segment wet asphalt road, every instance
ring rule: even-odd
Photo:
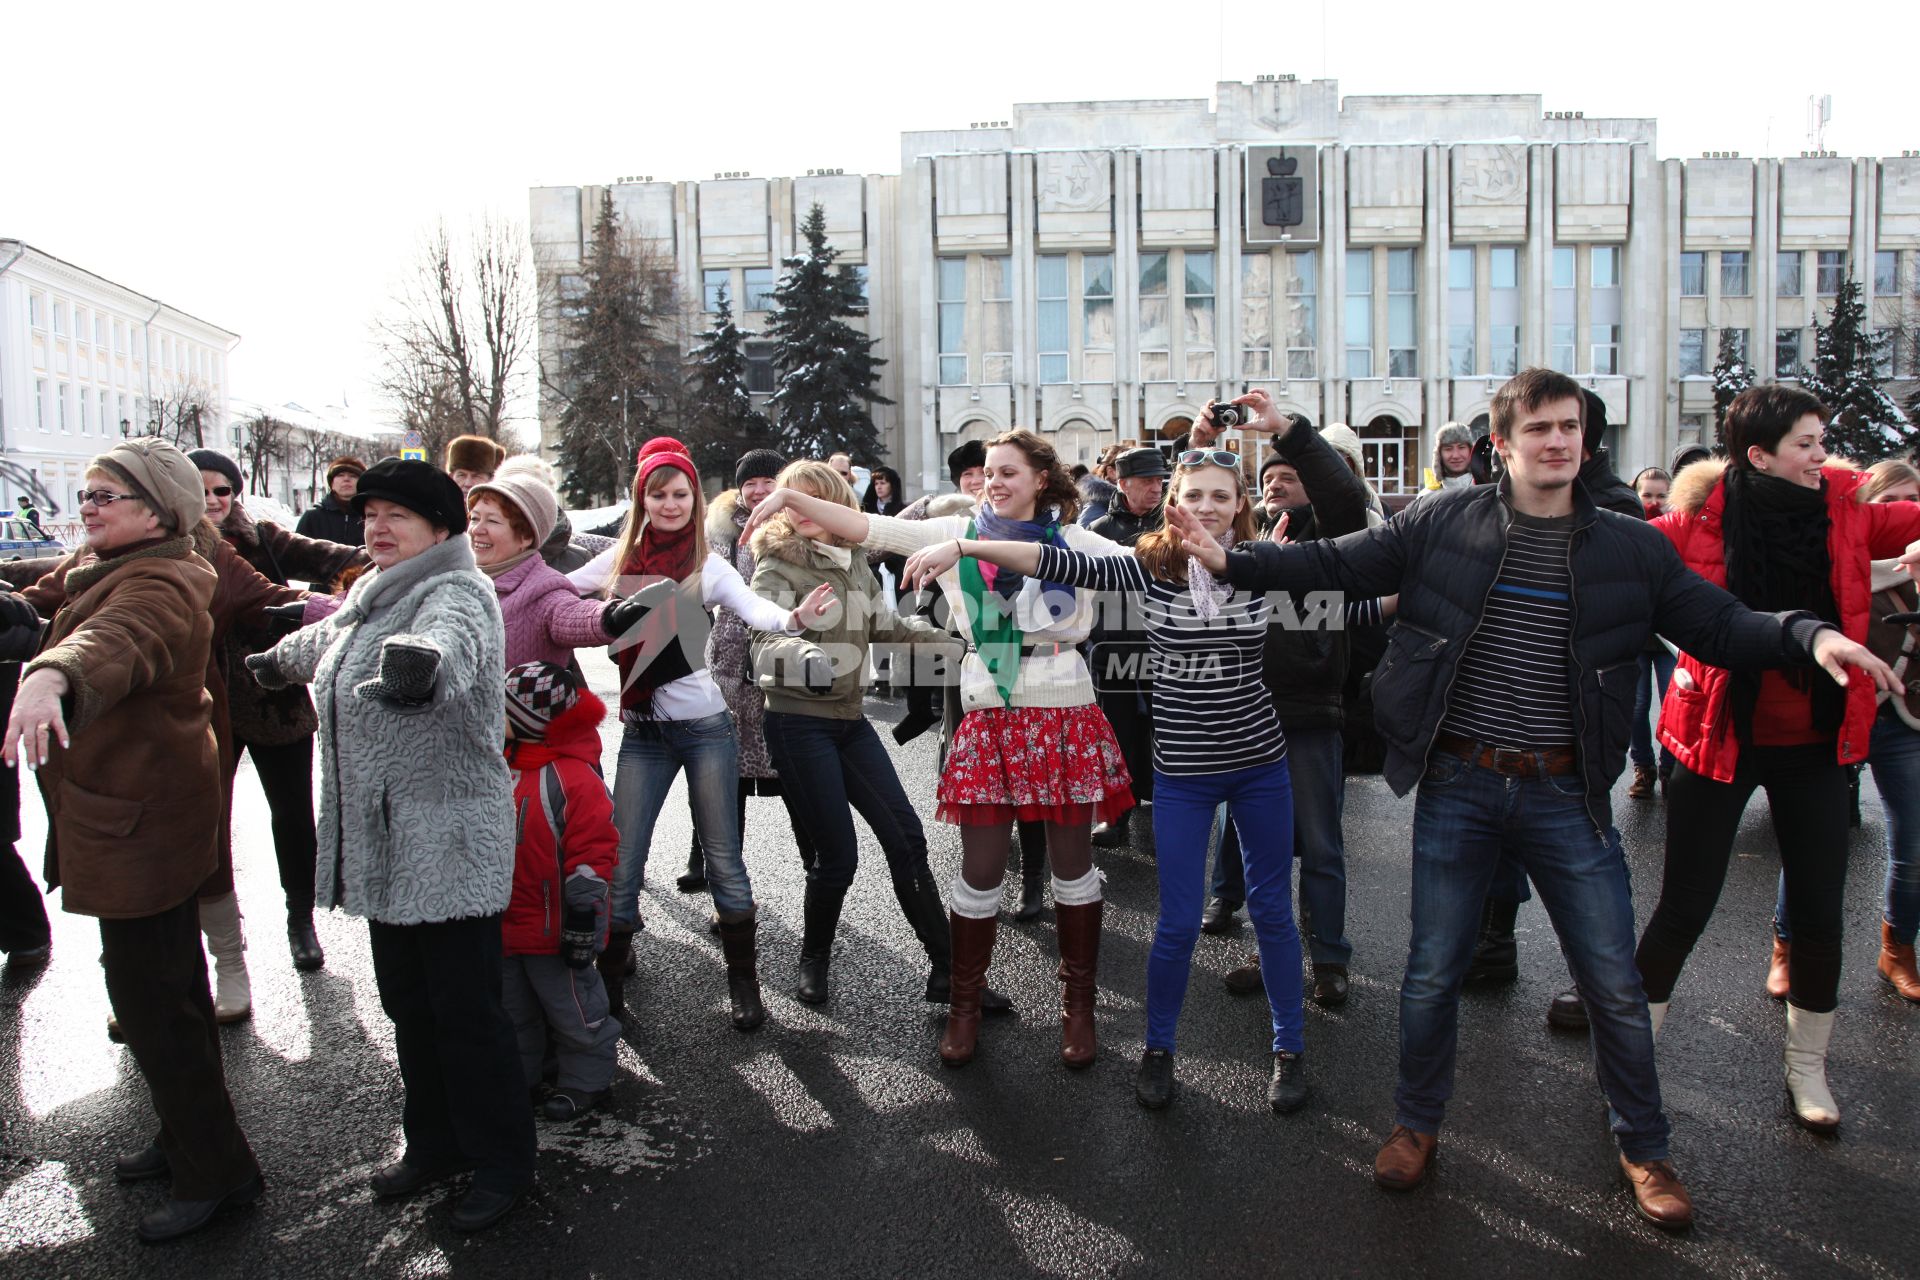
[[[1763,804],[1750,811],[1719,913],[1685,974],[1659,1047],[1676,1161],[1700,1208],[1691,1236],[1667,1238],[1631,1216],[1583,1039],[1547,1030],[1542,1013],[1566,972],[1537,902],[1521,913],[1521,981],[1465,1000],[1457,1092],[1434,1180],[1409,1196],[1376,1190],[1370,1160],[1391,1122],[1399,979],[1406,943],[1408,801],[1395,800],[1378,778],[1352,779],[1347,790],[1353,997],[1341,1012],[1308,1009],[1308,1059],[1316,1097],[1294,1117],[1265,1109],[1265,1003],[1229,997],[1218,982],[1251,945],[1251,934],[1202,939],[1183,1021],[1176,1104],[1157,1115],[1135,1105],[1129,1079],[1142,1046],[1145,961],[1156,901],[1150,836],[1104,860],[1108,896],[1099,1013],[1102,1058],[1080,1075],[1059,1066],[1051,913],[1029,926],[1004,921],[991,979],[1018,1003],[1018,1017],[988,1022],[974,1066],[943,1071],[934,1054],[940,1019],[919,997],[925,964],[893,901],[878,848],[863,836],[862,872],[843,921],[830,1006],[813,1010],[786,995],[797,950],[802,881],[777,799],[751,802],[747,856],[764,913],[761,940],[771,1022],[753,1037],[729,1028],[718,944],[705,930],[707,904],[672,888],[690,828],[680,787],[659,824],[615,1103],[609,1112],[541,1130],[540,1186],[503,1226],[473,1239],[450,1230],[445,1192],[394,1205],[373,1202],[365,1178],[397,1150],[400,1091],[361,922],[323,915],[326,970],[298,976],[287,960],[264,804],[243,766],[236,829],[257,1017],[223,1032],[228,1081],[269,1180],[265,1200],[176,1245],[141,1247],[131,1229],[164,1184],[116,1185],[109,1159],[146,1140],[151,1115],[130,1055],[104,1037],[106,1006],[92,922],[56,913],[56,961],[43,975],[0,981],[0,1273],[25,1276],[635,1275],[672,1273],[777,1275],[1538,1274],[1899,1277],[1920,1274],[1908,1225],[1920,1163],[1920,1009],[1903,1006],[1873,977],[1884,828],[1872,784],[1849,850],[1848,948],[1831,1072],[1845,1122],[1837,1141],[1801,1133],[1781,1114],[1784,1013],[1762,993],[1776,858]],[[1629,801],[1615,793],[1643,922],[1658,888],[1661,806]],[[908,791],[931,810],[935,746],[927,737],[894,754]],[[943,881],[958,862],[957,834],[930,823],[929,841]],[[26,847],[36,859],[44,820],[30,797]],[[874,719],[890,723],[901,705],[874,700]],[[592,660],[596,686],[611,685],[611,667]]]

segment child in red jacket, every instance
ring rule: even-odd
[[[564,668],[544,661],[513,667],[506,675],[507,762],[514,771],[517,843],[512,896],[503,919],[503,1004],[515,1028],[529,1088],[540,1083],[548,1031],[557,1049],[558,1085],[541,1104],[548,1119],[567,1120],[592,1109],[607,1098],[622,1024],[609,1013],[607,994],[592,958],[605,945],[610,891],[618,848],[610,795],[596,767],[601,755],[600,726],[606,707]]]

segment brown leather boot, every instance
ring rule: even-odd
[[[1412,1190],[1425,1180],[1437,1153],[1437,1135],[1417,1132],[1397,1124],[1376,1156],[1374,1174],[1376,1184],[1385,1189],[1400,1191]]]
[[[985,980],[997,934],[997,917],[973,918],[949,912],[948,923],[951,945],[949,1011],[945,1030],[937,1049],[943,1064],[950,1067],[964,1066],[975,1057]]]
[[[1892,987],[1896,993],[1909,1002],[1920,1003],[1920,973],[1916,967],[1916,950],[1913,943],[1899,944],[1895,942],[1892,927],[1883,920],[1881,949],[1877,967],[1880,977]]]
[[[1771,999],[1783,1001],[1787,998],[1790,988],[1790,943],[1775,936],[1766,985],[1767,993]]]
[[[1063,983],[1063,1029],[1061,1059],[1068,1068],[1079,1070],[1092,1064],[1097,1054],[1094,1015],[1097,969],[1103,901],[1088,904],[1067,905],[1056,902],[1055,914],[1060,956],[1059,976]]]
[[[1633,768],[1634,777],[1628,791],[1629,798],[1644,799],[1654,795],[1657,778],[1655,769],[1650,766],[1635,764]]]
[[[1693,1223],[1693,1208],[1689,1195],[1668,1160],[1632,1163],[1623,1153],[1620,1157],[1620,1167],[1633,1192],[1636,1211],[1644,1220],[1665,1231],[1677,1232],[1689,1229]]]

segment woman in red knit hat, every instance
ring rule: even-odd
[[[707,881],[719,917],[734,1026],[750,1032],[766,1019],[757,980],[756,909],[742,855],[737,807],[737,742],[732,717],[704,662],[709,608],[724,604],[757,629],[798,635],[833,604],[832,592],[822,588],[790,611],[755,596],[730,563],[709,551],[704,541],[705,502],[695,464],[681,441],[657,436],[639,450],[629,516],[613,548],[572,577],[576,584],[624,598],[607,612],[606,629],[617,638],[609,649],[621,672],[621,717],[625,727],[614,785],[615,820],[620,836],[609,944],[598,960],[616,1016],[622,1006],[625,963],[638,922],[638,897],[655,822],[675,778],[683,768],[708,864]]]

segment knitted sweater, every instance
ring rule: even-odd
[[[493,580],[505,629],[505,660],[507,669],[532,661],[545,661],[561,666],[568,665],[576,648],[606,645],[610,639],[602,625],[602,617],[609,606],[605,600],[583,598],[563,574],[549,565],[536,554]]]
[[[1094,702],[1092,679],[1076,647],[1086,639],[1093,626],[1097,593],[1087,588],[1075,589],[1076,609],[1057,620],[1051,620],[1040,598],[1041,583],[1029,579],[1013,601],[1013,618],[1022,629],[1024,645],[1059,644],[1057,653],[1022,655],[1010,701],[1013,707],[1077,707]],[[866,546],[905,555],[924,547],[967,536],[972,517],[954,516],[915,521],[869,515]],[[971,646],[970,630],[957,626],[967,637],[970,645],[962,666],[960,686],[962,705],[967,712],[1004,706],[993,677]],[[1094,556],[1131,556],[1130,550],[1074,524],[1061,527],[1069,549]],[[956,622],[968,616],[957,565],[938,577],[945,604]]]

